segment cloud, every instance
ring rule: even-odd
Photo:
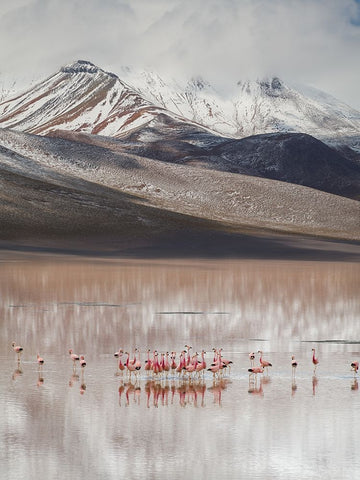
[[[202,75],[223,88],[229,88],[239,79],[275,74],[287,80],[308,83],[331,93],[360,109],[358,88],[360,77],[358,54],[360,43],[360,3],[354,0],[213,0],[13,0],[3,0],[0,9],[0,63],[2,71],[6,69],[17,74],[29,69],[50,74],[62,65],[78,58],[85,58],[106,69],[119,70],[121,65],[150,66],[173,75],[182,76]]]

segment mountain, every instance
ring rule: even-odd
[[[104,71],[91,63],[80,60],[64,67],[58,72],[24,92],[0,103],[0,127],[14,129],[35,134],[46,135],[59,129],[85,132],[110,136],[116,136],[145,123],[164,111],[147,100],[113,74]]]
[[[149,71],[137,72],[125,67],[121,72],[124,79],[155,104],[159,105],[184,117],[205,126],[222,135],[238,138],[259,134],[281,132],[297,132],[306,133],[322,139],[330,137],[360,136],[360,112],[329,95],[313,88],[303,86],[291,87],[277,77],[263,79],[239,81],[234,86],[232,93],[226,96],[218,91],[208,82],[201,78],[192,79],[185,86],[170,78],[161,78],[157,73]]]
[[[43,135],[61,129],[113,136],[118,136],[147,122],[161,113],[177,119],[196,124],[223,136],[237,138],[266,133],[306,133],[320,139],[344,142],[352,147],[360,141],[360,113],[323,92],[308,87],[296,88],[290,87],[277,77],[252,81],[238,81],[231,95],[220,94],[207,80],[197,78],[184,83],[168,78],[163,78],[151,71],[135,71],[127,67],[121,70],[121,79],[113,73],[106,72],[90,62],[79,60],[62,68],[52,76],[19,95],[7,98],[0,103],[0,126]]]
[[[145,245],[156,245],[166,249],[184,246],[198,251],[199,245],[227,255],[234,251],[242,252],[245,237],[248,249],[257,248],[257,254],[266,255],[264,249],[271,247],[281,252],[283,239],[274,233],[322,236],[334,239],[360,240],[360,202],[306,187],[262,178],[168,163],[139,156],[123,150],[120,140],[86,134],[70,133],[77,141],[26,134],[5,129],[0,129],[0,217],[2,242],[52,242],[56,245],[76,240],[78,246],[97,248],[105,241],[113,248],[139,248]]]
[[[354,144],[357,114],[345,109],[336,124],[330,113],[327,123],[312,102],[287,87],[278,79],[250,85],[239,84],[238,89],[252,101],[248,106],[228,100],[222,102],[211,85],[200,79],[193,80],[183,89],[150,74],[135,85],[84,61],[77,61],[27,90],[0,102],[0,204],[1,241],[67,241],[119,245],[125,248],[155,245],[165,249],[186,244],[189,249],[212,245],[215,251],[240,251],[245,244],[248,252],[255,244],[259,255],[270,236],[271,250],[281,250],[278,235],[322,236],[334,239],[360,240],[360,203],[353,199],[360,199],[360,164]],[[305,132],[316,127],[328,133],[335,149]],[[339,149],[338,138],[346,133],[351,142]],[[230,136],[218,133],[226,126],[237,129]],[[261,134],[244,136],[250,123],[253,131],[264,130]],[[322,111],[340,108],[339,104],[327,102]],[[232,115],[234,104],[239,107],[235,124]]]

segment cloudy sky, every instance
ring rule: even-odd
[[[188,77],[200,74],[222,89],[228,89],[240,79],[277,75],[285,80],[308,84],[329,92],[355,108],[360,109],[360,0],[0,0],[0,76],[25,78],[34,74],[41,76],[51,74],[61,66],[77,59],[86,59],[105,69],[119,74],[122,65],[155,69],[173,76]]]

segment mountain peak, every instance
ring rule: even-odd
[[[82,60],[78,60],[76,61],[71,63],[61,68],[61,71],[65,73],[96,73],[101,70],[97,66],[92,63],[88,61]]]
[[[112,73],[108,72],[106,72],[92,63],[88,61],[84,60],[77,60],[61,68],[61,72],[66,73],[73,74],[82,73],[95,74],[101,72],[101,73],[105,73],[110,76],[116,77],[116,75]]]

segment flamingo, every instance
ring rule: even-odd
[[[217,351],[217,357],[215,360],[215,361],[207,370],[212,372],[213,373],[213,377],[215,378],[215,374],[220,374],[222,369],[227,366],[222,362],[221,352],[221,348],[218,353]]]
[[[160,364],[159,363],[158,359],[158,355],[157,351],[154,351],[154,355],[152,365],[153,374],[157,375],[162,372],[162,369]]]
[[[356,375],[359,369],[359,363],[360,362],[356,361],[351,363],[351,367],[354,372],[354,376]]]
[[[86,366],[86,362],[83,354],[82,356],[81,354],[80,358],[79,363],[80,361],[80,366],[83,370]]]
[[[204,371],[206,368],[206,364],[204,356],[205,356],[206,352],[203,350],[202,350],[201,354],[202,358],[202,361],[197,364],[196,369],[196,371],[199,375],[201,371],[204,373]]]
[[[314,374],[315,374],[317,366],[319,362],[319,359],[315,357],[315,350],[313,347],[312,352],[313,352],[312,361],[314,365]]]
[[[148,356],[146,361],[145,362],[145,369],[146,371],[150,371],[152,368],[152,361],[150,359],[150,349],[148,349],[147,354],[148,352]]]
[[[260,360],[259,360],[262,367],[266,369],[266,371],[268,371],[268,367],[272,367],[272,364],[271,363],[267,361],[262,358],[262,354],[263,352],[259,350],[258,353],[260,353]]]
[[[189,378],[191,378],[191,374],[196,371],[196,369],[198,362],[197,358],[198,354],[199,353],[195,353],[192,357],[190,363],[184,367],[186,372],[189,374]]]
[[[123,354],[123,351],[120,347],[118,351],[114,353],[114,357],[118,358],[119,357],[122,352]]]
[[[140,350],[136,349],[134,350],[139,353],[139,357],[137,361],[135,358],[134,366],[137,374],[140,370],[142,365],[141,363],[140,354]]]
[[[125,370],[125,366],[122,361],[123,352],[120,352],[119,355],[119,361],[118,368],[120,371],[122,375],[124,370]]]
[[[192,346],[186,345],[185,344],[185,348],[187,348],[187,354],[186,365],[189,365],[191,363],[190,350],[191,348],[192,350]]]
[[[166,354],[163,358],[162,365],[163,369],[166,373],[166,377],[167,376],[169,371],[170,371],[169,354],[169,352],[166,352]]]
[[[74,370],[76,367],[75,361],[76,362],[80,360],[80,359],[79,355],[75,355],[77,354],[73,352],[71,348],[70,347],[69,353],[70,357],[73,362]]]
[[[250,352],[249,354],[250,364],[251,362],[251,367],[254,367],[255,354],[254,352]]]
[[[12,343],[12,347],[15,352],[17,353],[18,359],[19,361],[21,356],[21,355],[23,351],[23,347],[19,345],[15,345],[17,344],[13,341]]]
[[[126,360],[125,365],[128,370],[131,379],[131,373],[135,371],[135,365],[131,362],[129,360],[130,355],[129,352],[125,352],[126,356],[127,354],[128,356]]]
[[[229,372],[231,368],[231,364],[233,364],[233,362],[231,360],[225,359],[221,357],[222,348],[219,349],[219,350],[222,363],[223,366],[228,367],[229,367]]]
[[[260,373],[260,374],[264,372],[264,367],[261,365],[258,366],[247,369],[249,370],[247,371],[251,373],[249,374],[254,374],[256,375]]]
[[[44,359],[41,357],[39,356],[41,355],[37,354],[37,362],[40,368],[44,363]]]
[[[293,354],[291,358],[292,374],[294,378],[295,376],[295,372],[298,364],[296,360],[295,361],[295,357]]]
[[[176,370],[177,366],[175,359],[176,359],[176,352],[171,352],[171,362],[170,367],[173,373]]]
[[[185,366],[186,363],[185,358],[186,351],[183,350],[180,354],[179,363],[176,368],[175,371],[175,372],[180,374]]]

